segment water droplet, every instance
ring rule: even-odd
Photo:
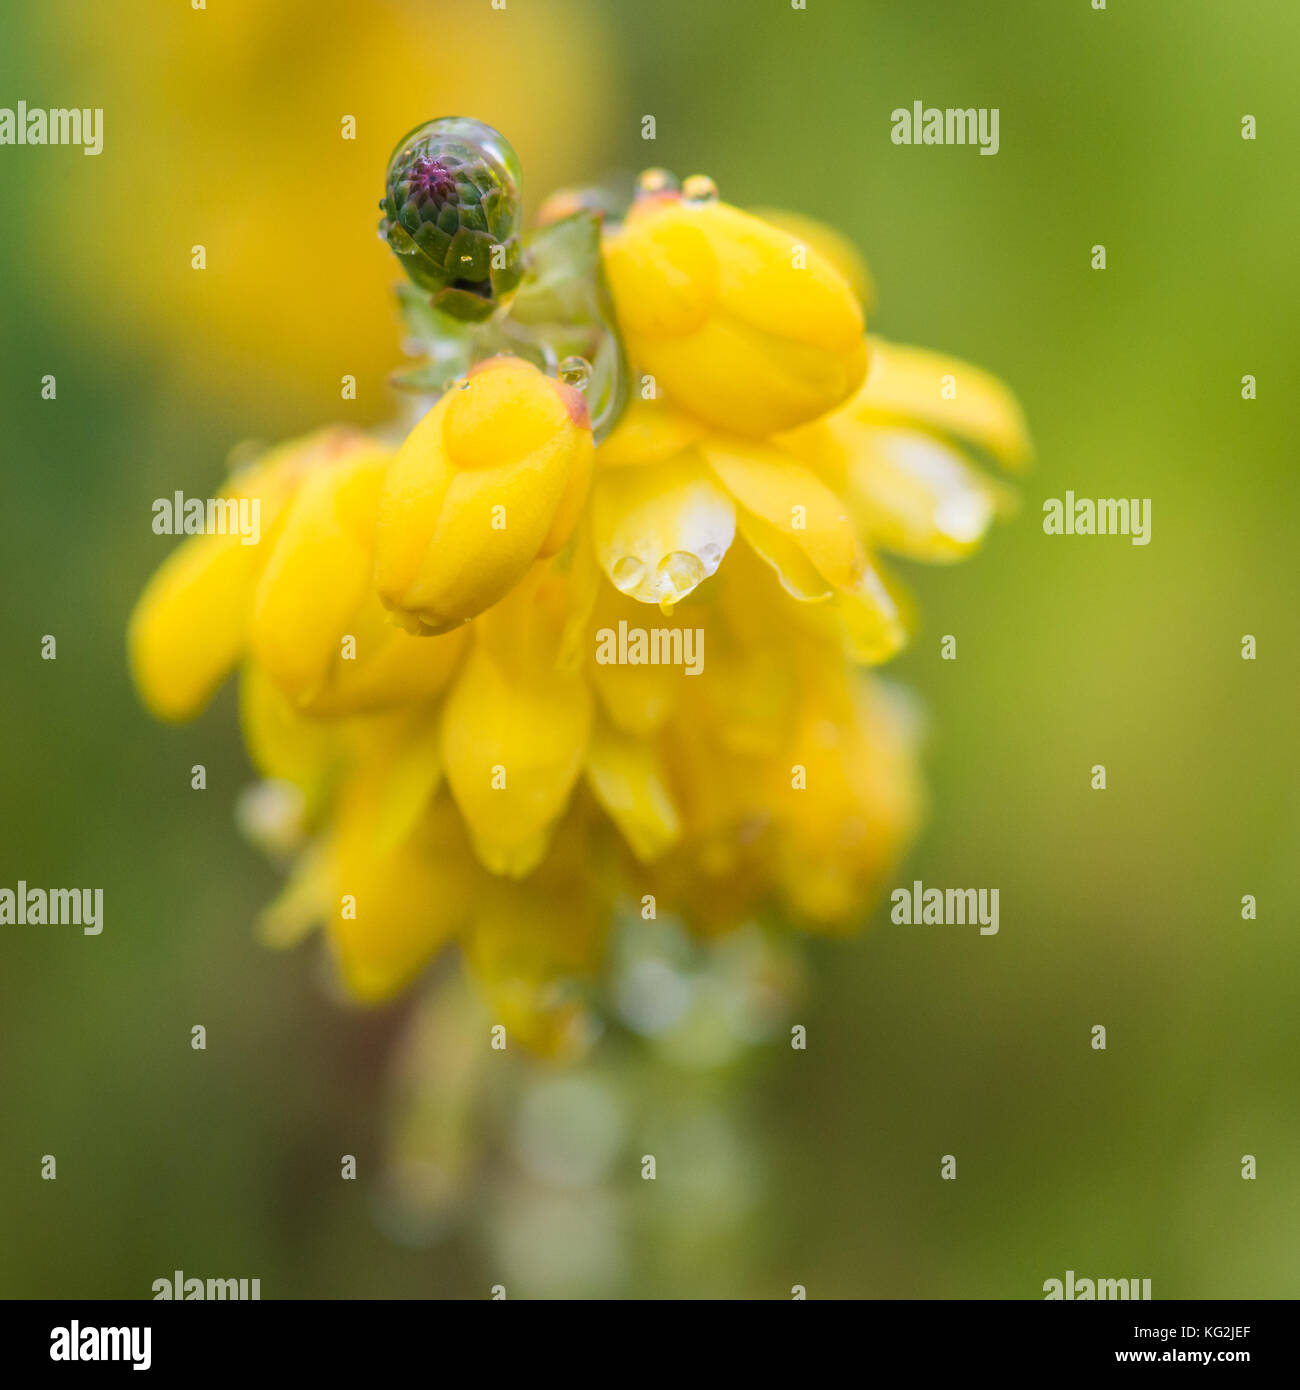
[[[566,356],[559,364],[558,371],[560,380],[569,386],[584,392],[589,384],[592,372],[591,364],[583,357],[576,355]]]
[[[695,204],[704,204],[717,201],[719,196],[716,184],[708,175],[694,175],[687,178],[682,186],[682,194],[686,201]]]
[[[665,556],[658,565],[655,580],[654,592],[662,610],[666,613],[671,611],[672,606],[692,591],[707,577],[704,567],[696,556],[687,552],[677,551]]]
[[[722,548],[718,545],[709,541],[698,549],[698,559],[704,567],[707,575],[715,572],[722,558]]]
[[[645,574],[645,565],[635,557],[628,555],[619,558],[611,568],[611,577],[616,587],[623,593],[632,593],[641,583]]]
[[[464,391],[468,389],[470,384],[469,378],[465,376],[456,379],[455,384],[458,390]]]
[[[636,180],[636,197],[641,198],[676,192],[679,188],[679,183],[675,175],[665,169],[656,167],[643,171]]]

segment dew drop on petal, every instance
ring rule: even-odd
[[[698,558],[705,571],[706,576],[715,573],[723,554],[721,546],[711,542],[701,546],[698,551]]]
[[[716,182],[706,175],[692,175],[685,180],[681,190],[685,201],[694,204],[705,204],[717,201],[719,196]]]
[[[707,577],[705,568],[695,555],[677,550],[664,557],[658,565],[654,585],[654,593],[664,611],[668,612],[674,604],[686,596]]]
[[[579,391],[585,391],[590,383],[592,368],[587,359],[577,355],[570,355],[561,360],[558,369],[559,378],[567,385]]]
[[[641,583],[645,574],[645,567],[641,561],[630,555],[626,555],[616,560],[611,569],[611,577],[616,587],[623,593],[632,593]]]
[[[677,178],[668,170],[656,167],[645,170],[638,177],[636,183],[636,198],[649,197],[678,191],[679,185]]]

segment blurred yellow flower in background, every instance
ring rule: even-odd
[[[50,259],[49,288],[74,294],[78,313],[102,316],[118,338],[133,336],[167,350],[168,366],[195,373],[208,393],[269,407],[293,399],[306,416],[338,413],[342,375],[358,378],[357,400],[346,408],[365,424],[382,419],[391,405],[383,384],[400,344],[400,324],[389,308],[394,269],[375,236],[375,176],[399,133],[433,110],[475,109],[503,129],[514,131],[534,176],[547,182],[573,177],[599,149],[612,84],[600,16],[580,0],[548,0],[547,6],[429,3],[425,0],[220,0],[201,10],[143,0],[91,6],[55,0],[39,8],[47,42],[65,68],[80,71],[108,121],[105,153],[78,169],[79,199],[94,206],[94,235],[77,216],[34,218],[33,257]],[[494,51],[492,82],[484,82],[484,63],[461,56]],[[206,270],[191,269],[192,246],[205,247]],[[43,204],[58,207],[64,190],[55,182]],[[67,177],[50,164],[51,181]]]

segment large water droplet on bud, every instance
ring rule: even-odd
[[[422,123],[399,141],[390,159],[386,175],[380,233],[399,257],[403,270],[416,285],[430,293],[437,308],[460,320],[477,321],[490,316],[511,300],[522,276],[522,218],[521,173],[516,153],[500,133],[481,122],[459,118],[442,118]]]

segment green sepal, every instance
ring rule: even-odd
[[[410,283],[398,286],[399,305],[408,331],[425,360],[391,377],[398,388],[422,394],[439,394],[480,360],[505,353],[527,359],[544,372],[554,373],[565,358],[577,355],[592,367],[586,393],[596,443],[603,441],[620,416],[628,397],[628,368],[600,255],[600,218],[591,210],[583,210],[534,232],[507,273],[519,284],[507,308],[496,308],[492,301],[461,288],[444,287],[429,295]]]
[[[510,319],[525,335],[545,345],[556,362],[568,356],[582,356],[592,367],[586,394],[597,444],[607,436],[627,404],[628,368],[600,255],[600,217],[585,208],[536,232],[525,242],[527,272],[511,306]]]

